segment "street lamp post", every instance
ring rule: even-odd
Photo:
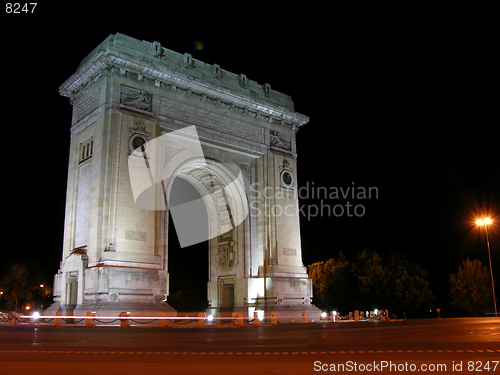
[[[486,235],[488,252],[489,258],[490,270],[492,286],[493,297],[495,313],[495,317],[497,317],[497,307],[496,302],[497,302],[495,294],[494,281],[492,269],[491,254],[489,242],[488,231],[488,227],[492,222],[493,221],[489,218],[485,218],[484,220],[479,218],[476,222],[478,226],[483,226],[484,224]]]

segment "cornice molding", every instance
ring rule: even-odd
[[[285,125],[295,131],[309,121],[309,117],[272,102],[274,95],[278,98],[288,98],[289,105],[294,106],[288,96],[270,89],[269,84],[262,85],[261,90],[271,99],[265,100],[262,96],[254,98],[250,95],[253,91],[249,90],[249,94],[245,94],[210,81],[186,74],[170,67],[164,62],[156,63],[150,59],[142,58],[140,53],[135,56],[109,45],[109,40],[102,43],[104,49],[89,55],[82,63],[77,71],[59,87],[60,94],[70,98],[72,103],[86,91],[103,76],[114,75],[133,77],[137,80],[146,81],[153,87],[167,91],[178,90],[187,92],[191,95],[198,96],[202,100],[224,105],[243,114],[253,113],[257,117],[264,116],[268,122]],[[236,78],[243,91],[251,85],[253,89],[259,87],[256,82],[248,80],[243,74]],[[212,73],[216,65],[214,77],[226,76],[217,64],[210,67]],[[188,59],[193,67],[188,72],[196,68],[198,61]],[[128,38],[138,43],[148,43],[146,42],[139,42],[134,39]],[[165,50],[173,54],[183,56],[171,51]],[[228,71],[227,75],[236,76]],[[199,69],[208,70],[207,66]]]

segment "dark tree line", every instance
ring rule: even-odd
[[[393,252],[385,253],[378,252],[374,249],[366,248],[359,252],[355,260],[348,259],[344,254],[340,253],[337,259],[331,259],[309,265],[309,277],[313,280],[314,298],[314,304],[320,308],[327,310],[345,311],[383,309],[387,309],[402,316],[404,312],[414,311],[432,301],[434,297],[426,279],[428,275],[427,271],[419,265],[406,259],[403,254]]]
[[[314,304],[323,310],[346,312],[357,310],[387,309],[399,316],[408,315],[415,315],[416,311],[425,307],[430,307],[434,297],[427,280],[428,272],[418,264],[408,260],[405,255],[395,252],[378,252],[374,249],[366,248],[359,252],[353,261],[340,252],[338,257],[315,263],[308,266],[309,276],[313,281]],[[477,316],[484,313],[493,311],[493,301],[490,270],[477,259],[472,261],[467,258],[458,268],[457,272],[450,275],[449,306],[453,315]]]

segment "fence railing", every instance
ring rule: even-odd
[[[208,326],[226,325],[241,326],[248,326],[275,325],[284,323],[295,322],[294,320],[287,320],[286,316],[280,315],[280,321],[275,311],[265,314],[261,311],[255,311],[252,318],[243,316],[243,312],[234,312],[229,316],[214,316],[201,311],[197,316],[169,316],[165,313],[158,312],[158,316],[132,316],[130,312],[122,312],[117,316],[97,316],[97,312],[87,312],[85,316],[64,315],[60,312],[56,312],[56,315],[42,315],[34,314],[30,316],[13,313],[2,315],[2,321],[9,325],[26,325],[30,326],[41,325],[60,327],[67,326],[84,325],[85,327],[118,326],[125,328],[133,325],[138,326],[177,327],[187,327],[202,328]],[[308,320],[308,311],[302,311],[300,317],[300,323],[310,323],[376,321],[387,320],[389,315],[387,310],[366,314],[355,311],[343,316],[334,311],[322,313],[320,319]]]

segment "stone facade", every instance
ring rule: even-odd
[[[251,214],[237,227],[223,231],[209,241],[209,264],[208,297],[211,310],[224,308],[251,313],[255,310],[274,310],[280,312],[308,310],[318,313],[312,302],[312,284],[302,263],[298,212],[295,133],[309,118],[295,112],[291,98],[272,89],[269,84],[259,84],[242,74],[238,75],[194,59],[188,54],[181,54],[162,48],[158,42],[151,43],[116,34],[110,36],[82,61],[76,73],[60,87],[60,94],[69,98],[73,106],[63,253],[59,273],[55,276],[53,309],[60,308],[70,311],[126,310],[141,313],[163,310],[174,313],[164,301],[168,293],[168,213],[163,210],[143,210],[135,204],[130,181],[127,159],[134,156],[136,145],[195,124],[206,162],[203,166],[195,161],[180,163],[177,173],[202,192],[214,189],[214,185],[234,178],[234,172],[224,167],[228,162],[238,166],[245,181],[244,192],[230,192],[229,200],[246,199]],[[207,211],[216,215],[221,199],[206,200]],[[173,157],[178,150],[170,149],[156,156],[165,162]],[[286,215],[278,210],[287,207]],[[221,223],[230,218],[219,217]],[[164,193],[168,196],[169,185]]]

